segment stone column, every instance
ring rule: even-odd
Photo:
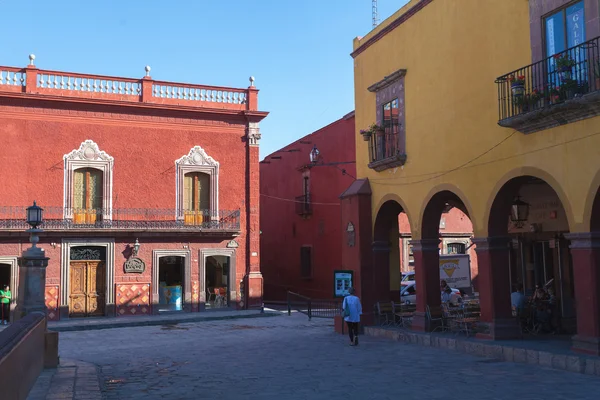
[[[426,307],[429,306],[433,318],[439,318],[441,314],[441,297],[439,267],[439,239],[425,239],[421,240],[411,240],[415,264],[415,278],[416,288],[417,308],[411,328],[416,331],[432,331],[439,324],[429,321],[426,314]]]
[[[486,237],[472,239],[476,246],[478,265],[479,295],[481,311],[480,327],[484,330],[476,335],[480,338],[496,340],[505,339],[512,339],[520,337],[520,331],[516,318],[512,317],[511,298],[511,285],[509,272],[510,242],[510,237]]]
[[[45,256],[44,250],[35,246],[39,240],[36,234],[42,231],[30,228],[32,247],[24,251],[19,259],[19,283],[17,305],[17,319],[28,314],[35,312],[46,314],[45,297],[46,271],[49,258]]]
[[[247,283],[246,288],[247,308],[258,308],[262,307],[263,295],[263,278],[260,269],[260,232],[259,228],[260,218],[259,210],[260,200],[259,144],[261,136],[258,122],[249,121],[247,129],[247,181],[246,212],[246,235],[247,261],[248,265],[247,272]],[[251,96],[256,97],[257,90],[253,86],[248,89]]]
[[[570,249],[572,258],[576,301],[577,333],[572,339],[572,349],[577,352],[594,355],[600,355],[600,232],[588,232],[568,234],[564,236],[571,241]]]

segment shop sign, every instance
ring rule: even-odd
[[[334,297],[343,297],[347,295],[349,288],[353,286],[353,271],[349,270],[334,270]]]
[[[142,273],[144,272],[146,267],[144,261],[141,259],[137,257],[130,257],[124,264],[124,272],[127,273]]]

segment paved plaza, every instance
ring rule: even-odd
[[[499,399],[522,400],[545,399],[599,399],[600,381],[597,377],[543,368],[538,366],[495,361],[459,353],[363,336],[358,347],[349,347],[347,337],[333,333],[332,320],[315,319],[309,322],[303,314],[265,318],[197,322],[174,325],[135,327],[60,333],[61,368],[43,372],[28,399],[325,399],[329,400],[342,399]]]

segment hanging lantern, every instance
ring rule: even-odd
[[[524,226],[523,225],[528,219],[530,205],[520,199],[518,195],[511,205],[511,212],[510,217],[512,222],[516,224],[520,227]]]
[[[319,157],[319,150],[318,150],[316,145],[315,144],[309,155],[310,159],[310,162],[314,164],[318,161]]]

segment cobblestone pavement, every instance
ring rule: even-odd
[[[400,398],[451,399],[508,399],[512,400],[599,399],[600,378],[524,364],[507,363],[434,348],[423,347],[363,336],[358,347],[349,347],[347,337],[333,333],[332,321],[316,319],[310,322],[301,314],[290,316],[243,320],[205,322],[156,327],[132,327],[97,331],[65,332],[60,334],[61,367],[51,377],[46,373],[40,377],[30,399],[42,399],[44,390],[49,394],[45,399],[97,399],[101,390],[103,399],[342,399],[395,399]]]

